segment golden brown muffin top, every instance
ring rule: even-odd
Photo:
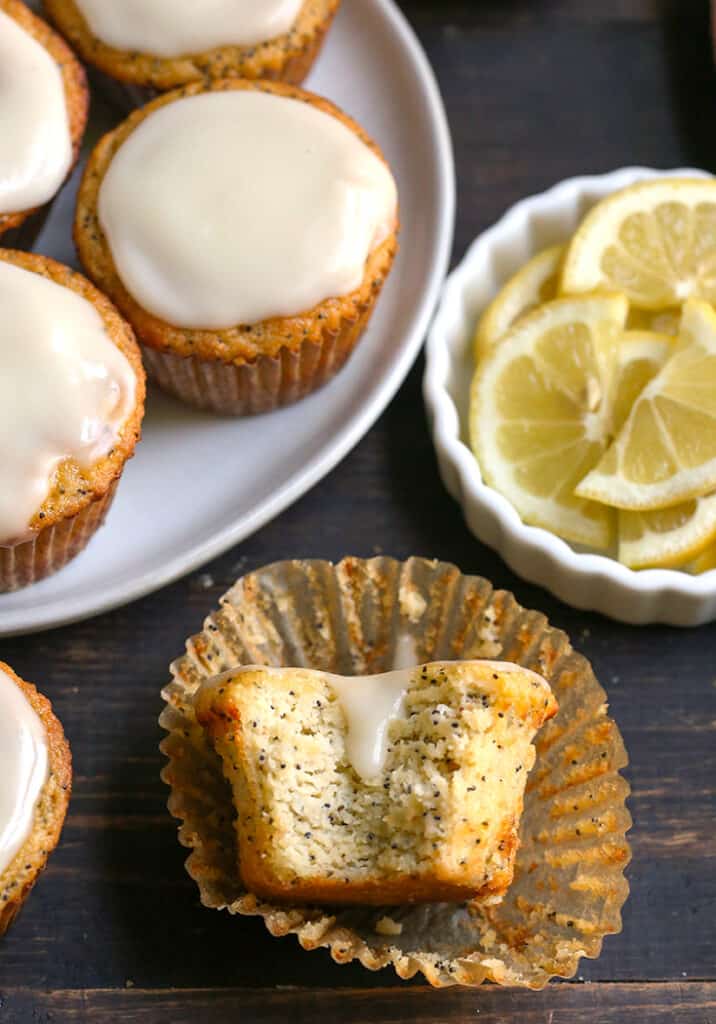
[[[239,364],[253,361],[260,356],[274,357],[283,347],[294,351],[307,342],[319,342],[328,330],[338,331],[345,320],[356,320],[381,286],[390,268],[397,249],[397,227],[368,258],[363,280],[359,288],[349,295],[331,298],[296,316],[272,318],[253,325],[242,325],[222,330],[202,330],[178,328],[148,312],[128,292],[118,275],[107,239],[99,223],[98,201],[101,185],[114,156],[123,143],[142,122],[155,111],[178,100],[203,93],[233,90],[257,90],[304,102],[336,118],[387,164],[379,147],[356,122],[328,100],[294,86],[278,83],[226,79],[211,83],[196,83],[162,96],[135,112],[116,129],[104,136],[90,156],[79,191],[75,223],[75,239],[82,263],[89,276],[112,299],[146,345],[182,356]]]
[[[111,77],[132,84],[164,91],[206,79],[218,79],[232,76],[250,79],[283,77],[282,72],[288,62],[293,62],[307,71],[303,57],[315,50],[316,40],[325,34],[340,4],[340,0],[306,0],[292,30],[284,36],[253,46],[221,46],[202,53],[170,58],[119,50],[104,43],[94,35],[74,0],[44,0],[44,7],[48,15],[86,61],[94,65]]]

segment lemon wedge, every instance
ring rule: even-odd
[[[618,522],[618,559],[632,569],[679,567],[698,556],[716,540],[716,494],[652,512],[620,511]],[[646,386],[657,374],[675,350],[674,339],[667,335],[637,331],[626,331],[619,349],[617,378],[612,418],[615,432],[623,426],[635,401]]]
[[[695,178],[664,178],[639,182],[602,200],[587,215],[572,240],[565,257],[561,285],[563,294],[577,294],[602,289],[623,291],[633,306],[647,310],[664,310],[678,306],[692,296],[716,303],[716,180]]]
[[[648,512],[620,511],[619,516],[619,532],[618,557],[622,563],[633,569],[654,568],[674,568],[696,559],[716,542],[716,494],[701,498],[697,498],[665,509]]]
[[[612,540],[615,516],[610,508],[574,495],[576,485],[600,459],[608,443],[611,419],[611,400],[620,340],[629,308],[624,296],[616,294],[553,300],[521,319],[483,358],[473,379],[470,412],[471,442],[487,484],[506,496],[526,523],[541,526],[568,540],[598,548],[607,548]]]
[[[680,339],[674,354],[640,394],[615,441],[596,465],[575,488],[577,496],[625,509],[652,510],[677,504],[716,491],[716,313],[710,305],[698,300],[691,300],[684,307]]]
[[[650,381],[655,377],[675,351],[675,340],[672,336],[644,330],[626,330],[620,340],[617,356],[616,370],[612,393],[610,433],[612,437],[619,433],[627,419],[636,400]]]
[[[541,251],[521,268],[501,289],[485,311],[479,322],[474,341],[475,360],[479,360],[506,332],[521,317],[543,303],[557,297],[561,261],[566,247],[559,245]]]

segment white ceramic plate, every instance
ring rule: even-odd
[[[369,429],[400,386],[420,349],[449,259],[454,221],[454,172],[451,141],[442,103],[430,66],[412,30],[391,0],[345,0],[323,53],[306,86],[329,97],[360,121],[382,146],[399,182],[401,209],[401,251],[367,333],[346,368],[327,388],[293,407],[261,417],[235,421],[193,411],[155,392],[151,393],[141,446],[126,469],[107,523],[82,555],[54,577],[14,594],[0,596],[0,635],[36,631],[88,617],[139,597],[166,584],[231,547],[277,515],[331,470]],[[67,263],[76,263],[69,235],[75,189],[69,185],[56,205],[36,249]],[[89,135],[95,137],[114,122],[98,109]]]

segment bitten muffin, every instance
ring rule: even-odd
[[[82,276],[46,257],[0,249],[0,421],[0,592],[17,589],[53,573],[81,551],[104,520],[126,461],[131,457],[138,439],[144,410],[145,380],[140,353],[132,332],[108,300]]]
[[[50,702],[31,684],[20,679],[7,664],[0,662],[0,762],[3,772],[3,787],[0,796],[0,935],[5,933],[26,899],[59,839],[71,793],[72,770],[70,750],[61,725],[53,713]]]
[[[29,247],[39,232],[49,204],[76,163],[86,125],[89,97],[84,70],[62,38],[20,0],[0,0],[0,56],[5,74],[0,84],[0,116],[3,120],[4,130],[0,143],[0,242],[7,247]],[[55,147],[55,151],[38,159],[39,144]],[[18,182],[22,183],[24,193],[34,196],[28,201],[18,197]],[[27,105],[22,112],[16,110],[21,102]],[[13,128],[13,119],[18,117],[18,125]]]
[[[195,699],[196,717],[211,738],[234,792],[241,878],[249,890],[268,899],[296,902],[386,904],[475,900],[485,904],[499,903],[512,881],[526,778],[536,759],[532,739],[545,721],[557,713],[557,704],[547,683],[538,675],[516,665],[494,662],[437,662],[372,677],[340,677],[313,670],[250,667],[231,671],[203,684]]]
[[[44,0],[44,7],[49,17],[85,60],[113,80],[128,87],[124,97],[142,103],[159,93],[202,80],[230,77],[277,80],[300,85],[317,57],[341,0],[252,0],[238,4],[221,0],[199,7],[191,0],[182,4],[172,0],[130,0],[117,5],[116,0]]]
[[[102,139],[89,159],[78,197],[74,235],[81,260],[89,276],[116,304],[138,334],[148,372],[167,391],[199,407],[236,415],[266,411],[301,398],[328,381],[348,359],[369,320],[397,251],[397,188],[380,149],[353,120],[325,99],[284,84],[229,79],[211,84],[196,84],[155,100]]]
[[[201,630],[188,638],[171,666],[159,725],[167,732],[160,746],[167,760],[161,776],[169,788],[168,810],[178,822],[178,839],[188,852],[186,867],[204,907],[229,915],[238,930],[244,917],[261,918],[272,937],[294,936],[304,950],[327,949],[337,964],[359,963],[371,971],[392,966],[400,978],[411,979],[420,971],[432,986],[479,985],[485,981],[540,990],[552,976],[573,977],[582,957],[599,957],[605,937],[621,931],[621,909],[630,889],[624,873],[630,859],[628,785],[621,772],[629,761],[618,727],[608,713],[607,697],[587,660],[574,651],[566,634],[550,626],[542,612],[521,607],[512,595],[445,562],[414,557],[401,561],[382,556],[366,559],[347,557],[337,564],[311,559],[288,560],[260,567],[236,580],[205,618]],[[233,788],[225,775],[237,773],[250,752],[262,795],[272,774],[281,780],[275,798],[292,789],[294,770],[303,777],[304,763],[291,748],[274,773],[249,731],[253,722],[267,735],[267,755],[288,729],[296,733],[294,744],[328,750],[324,763],[315,757],[315,779],[331,779],[345,724],[326,710],[304,705],[309,689],[293,687],[307,725],[286,709],[278,712],[277,730],[267,731],[275,710],[262,704],[260,719],[241,701],[216,706],[201,689],[222,674],[235,675],[238,667],[310,665],[343,676],[344,690],[361,676],[452,660],[500,659],[499,674],[507,662],[535,672],[548,683],[560,710],[534,736],[535,760],[526,785],[513,878],[501,902],[445,902],[374,907],[263,899],[244,884]],[[448,744],[456,707],[448,699],[429,716],[424,734]],[[390,781],[398,798],[386,809],[399,815],[415,795],[401,793],[399,764]],[[212,734],[222,746],[234,732],[238,757],[224,769]],[[357,711],[372,711],[378,687],[374,679],[367,699],[354,687]],[[303,805],[323,828],[322,814],[336,813],[313,800]],[[468,766],[463,757],[445,762],[451,780]],[[494,739],[506,724],[498,706],[484,716],[496,718]],[[264,825],[287,835],[287,822],[274,816]],[[303,845],[313,842],[313,817],[299,836]],[[298,797],[288,815],[303,813]],[[429,802],[435,789],[418,797]],[[239,799],[254,798],[249,788]]]

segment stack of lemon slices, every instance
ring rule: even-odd
[[[663,178],[645,181],[607,197],[591,210],[569,243],[540,252],[506,284],[482,316],[475,338],[476,369],[471,393],[470,440],[486,483],[506,496],[526,523],[538,525],[573,543],[612,553],[630,568],[671,567],[700,572],[716,567],[716,310],[716,180]]]

